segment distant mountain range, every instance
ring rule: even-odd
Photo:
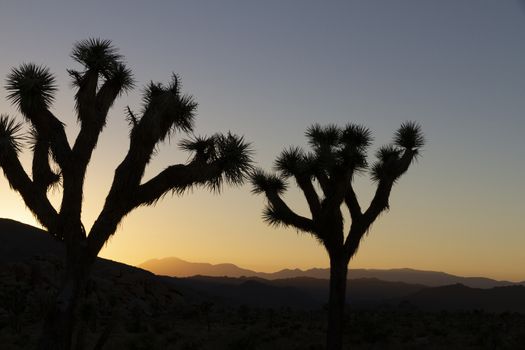
[[[160,307],[164,308],[176,302],[185,305],[193,305],[208,301],[231,306],[319,308],[326,304],[328,297],[328,269],[294,270],[284,270],[271,274],[242,269],[232,264],[215,265],[190,263],[176,258],[151,260],[141,265],[155,273],[109,260],[98,258],[93,273],[93,279],[102,300],[117,295],[120,302],[130,309],[139,304],[145,313]],[[516,283],[497,281],[485,278],[459,277],[440,272],[422,271],[407,269],[379,270],[352,269],[347,290],[347,302],[354,308],[388,307],[436,311],[481,310],[497,312],[512,311],[525,313],[525,287]],[[57,286],[63,266],[61,262],[64,251],[62,243],[53,239],[44,231],[12,220],[0,219],[0,291],[17,288],[21,272],[31,284],[30,291],[37,290],[33,284],[42,288]],[[167,277],[171,274],[186,277]],[[35,276],[39,276],[35,283]]]
[[[257,272],[252,270],[245,269],[229,263],[222,264],[196,263],[190,262],[174,257],[161,259],[151,259],[137,266],[159,275],[175,277],[189,277],[198,275],[216,277],[256,277],[268,280],[287,279],[299,277],[305,277],[319,279],[329,279],[329,268],[315,268],[306,270],[296,269],[285,269],[272,273]],[[502,281],[481,277],[465,277],[453,275],[442,272],[417,270],[406,268],[400,269],[349,269],[348,279],[376,279],[391,282],[402,282],[410,284],[418,284],[433,287],[457,284],[461,284],[473,288],[489,288],[525,284],[525,281],[517,283],[508,281]]]

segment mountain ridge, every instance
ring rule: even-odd
[[[312,268],[307,270],[286,268],[272,273],[260,272],[239,267],[235,264],[227,263],[217,264],[189,262],[175,257],[151,259],[137,266],[159,275],[175,277],[190,277],[198,275],[217,277],[257,277],[269,280],[303,277],[308,277],[320,279],[329,279],[329,268]],[[472,288],[488,288],[517,285],[524,285],[525,281],[517,282],[480,277],[460,276],[438,271],[419,270],[410,268],[376,269],[354,269],[350,268],[347,279],[374,278],[388,282],[402,282],[412,284],[420,284],[431,287],[437,287],[459,283]]]

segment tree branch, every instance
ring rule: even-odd
[[[132,206],[149,205],[154,203],[165,195],[168,191],[182,192],[188,188],[197,185],[205,185],[214,180],[222,175],[222,171],[216,162],[208,164],[207,163],[194,161],[186,165],[179,164],[170,166],[153,178],[145,183],[140,185],[137,190],[133,200]]]
[[[330,179],[328,177],[324,172],[320,171],[315,174],[315,176],[319,183],[325,197],[329,196],[332,190],[331,187],[330,183]]]
[[[352,180],[353,168],[348,169],[341,174],[336,173],[332,175],[330,179],[330,188],[331,190],[323,202],[323,212],[328,213],[332,213],[335,209],[340,207],[347,193]]]
[[[360,241],[364,234],[369,230],[370,226],[384,210],[389,209],[389,197],[393,186],[395,182],[409,167],[417,151],[406,149],[400,158],[389,162],[385,164],[387,168],[379,182],[376,191],[368,209],[357,220],[353,220],[351,228],[345,242],[345,252],[351,256],[355,253],[359,246]],[[356,202],[351,205],[353,198],[349,198],[351,206],[355,206]]]
[[[69,161],[71,154],[71,149],[66,136],[63,123],[48,110],[43,110],[26,115],[30,121],[38,134],[45,139],[49,140],[50,147],[53,157],[59,166],[64,169]]]
[[[58,215],[56,211],[47,198],[44,192],[32,182],[20,163],[15,150],[11,149],[4,149],[0,158],[0,164],[11,187],[18,192],[19,192],[28,208],[29,208],[41,224],[47,228],[50,233],[60,239],[64,239],[57,225]]]
[[[360,205],[357,199],[357,197],[353,189],[353,186],[350,184],[348,188],[347,192],[345,196],[345,203],[350,213],[352,220],[354,221],[361,217],[362,214]]]
[[[131,186],[127,187],[123,184],[129,183],[130,179],[121,178],[118,174],[125,174],[125,164],[120,170],[116,172],[112,187],[108,196],[102,212],[97,219],[90,232],[88,238],[88,245],[90,252],[96,256],[111,234],[115,232],[117,226],[123,217],[135,208],[141,205],[149,205],[154,203],[165,195],[168,191],[176,191],[181,192],[192,186],[199,185],[205,185],[217,178],[222,176],[223,170],[219,165],[219,161],[208,163],[198,161],[194,161],[186,165],[172,165],[161,172],[156,176],[145,183],[138,186]]]
[[[41,136],[35,132],[36,133],[35,138],[33,149],[32,174],[34,185],[41,190],[45,194],[50,186],[55,183],[60,179],[59,175],[54,173],[51,168],[49,162],[49,142]]]
[[[295,176],[298,185],[301,189],[306,199],[309,206],[310,211],[314,219],[320,215],[321,207],[318,195],[312,183],[311,179],[305,176]]]
[[[297,228],[297,229],[315,234],[317,234],[314,223],[312,220],[299,215],[292,211],[275,191],[271,192],[267,192],[266,195],[270,205],[270,207],[277,216],[277,217],[283,224]]]

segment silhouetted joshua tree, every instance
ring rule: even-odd
[[[6,115],[0,117],[0,164],[11,187],[20,193],[27,206],[53,237],[64,242],[66,247],[66,266],[63,286],[58,293],[56,305],[46,321],[40,349],[70,349],[75,307],[98,253],[116,229],[123,217],[139,206],[153,205],[168,192],[180,194],[195,186],[203,186],[214,191],[219,190],[224,183],[235,185],[240,184],[251,167],[250,148],[243,138],[232,134],[216,134],[210,137],[193,137],[179,143],[183,150],[192,152],[193,156],[184,164],[171,165],[148,181],[142,182],[144,172],[158,145],[176,132],[192,132],[197,104],[191,96],[182,93],[179,79],[175,74],[168,85],[152,82],[145,88],[141,113],[136,114],[127,108],[127,118],[130,125],[129,148],[123,160],[115,170],[111,187],[101,211],[90,230],[86,232],[81,220],[82,204],[86,171],[100,134],[106,124],[108,112],[116,99],[134,86],[132,73],[110,40],[90,39],[75,43],[71,57],[82,66],[81,70],[69,70],[76,93],[75,97],[76,109],[80,130],[73,144],[69,143],[64,130],[64,125],[50,110],[57,89],[54,76],[45,67],[29,63],[13,69],[7,77],[8,98],[19,110],[31,128],[30,137],[21,136],[21,125]],[[30,140],[33,157],[31,178],[26,172],[18,159],[25,139]],[[58,209],[51,204],[47,196],[48,190],[54,186],[61,188],[62,200]]]
[[[389,207],[389,198],[392,187],[418,155],[418,150],[424,145],[424,138],[419,125],[412,122],[403,123],[395,134],[393,144],[381,147],[376,154],[378,159],[369,169],[367,159],[367,150],[372,140],[370,130],[360,125],[350,124],[343,128],[332,125],[324,127],[315,124],[305,132],[312,150],[307,154],[297,146],[284,150],[274,163],[277,175],[258,170],[252,174],[253,194],[264,193],[267,199],[267,205],[262,218],[272,226],[289,226],[312,235],[326,248],[330,261],[330,285],[327,342],[328,350],[341,350],[347,274],[349,261],[356,252],[362,239],[378,216]],[[287,189],[286,178],[294,178],[297,185],[304,194],[311,214],[311,218],[298,215],[284,202],[281,196]],[[362,210],[352,185],[355,175],[366,171],[368,168],[372,179],[377,185],[374,197],[366,210]],[[343,204],[348,208],[352,223],[345,238],[342,209]]]

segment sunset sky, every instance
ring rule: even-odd
[[[124,106],[141,109],[141,89],[149,80],[167,82],[174,71],[182,76],[183,90],[195,96],[199,104],[195,134],[231,131],[242,135],[253,144],[257,165],[268,170],[281,150],[290,145],[307,146],[303,131],[313,123],[360,123],[370,127],[376,139],[370,153],[391,140],[393,132],[406,119],[421,123],[428,141],[421,158],[396,185],[391,196],[391,210],[379,218],[349,266],[356,268],[389,268],[406,267],[514,280],[525,280],[525,22],[525,7],[516,0],[380,0],[311,1],[307,0],[223,1],[45,1],[17,1],[0,2],[0,76],[3,80],[12,67],[24,62],[44,63],[55,73],[60,87],[52,110],[66,123],[70,142],[78,132],[72,90],[66,69],[77,67],[69,56],[73,42],[92,37],[111,39],[124,55],[137,80],[137,89],[119,99],[112,110],[89,169],[85,189],[84,224],[90,227],[101,208],[115,169],[127,150],[129,129],[124,118]],[[252,195],[248,185],[237,188],[224,188],[220,196],[198,189],[180,196],[168,196],[154,207],[137,209],[128,216],[100,255],[129,264],[138,264],[148,259],[175,256],[186,260],[216,263],[227,262],[262,271],[329,266],[325,251],[314,239],[290,229],[273,229],[260,220],[265,198]],[[0,173],[0,216],[36,225],[31,214]],[[187,155],[177,149],[177,141],[185,135],[176,134],[169,144],[162,144],[145,177],[151,177],[171,163],[187,161]],[[357,178],[357,191],[363,206],[367,205],[374,187],[366,175]],[[293,190],[285,197],[292,207],[306,214],[306,206],[300,193]],[[6,99],[6,90],[0,88],[0,112],[22,118]],[[23,164],[29,165],[31,157],[26,148]]]

